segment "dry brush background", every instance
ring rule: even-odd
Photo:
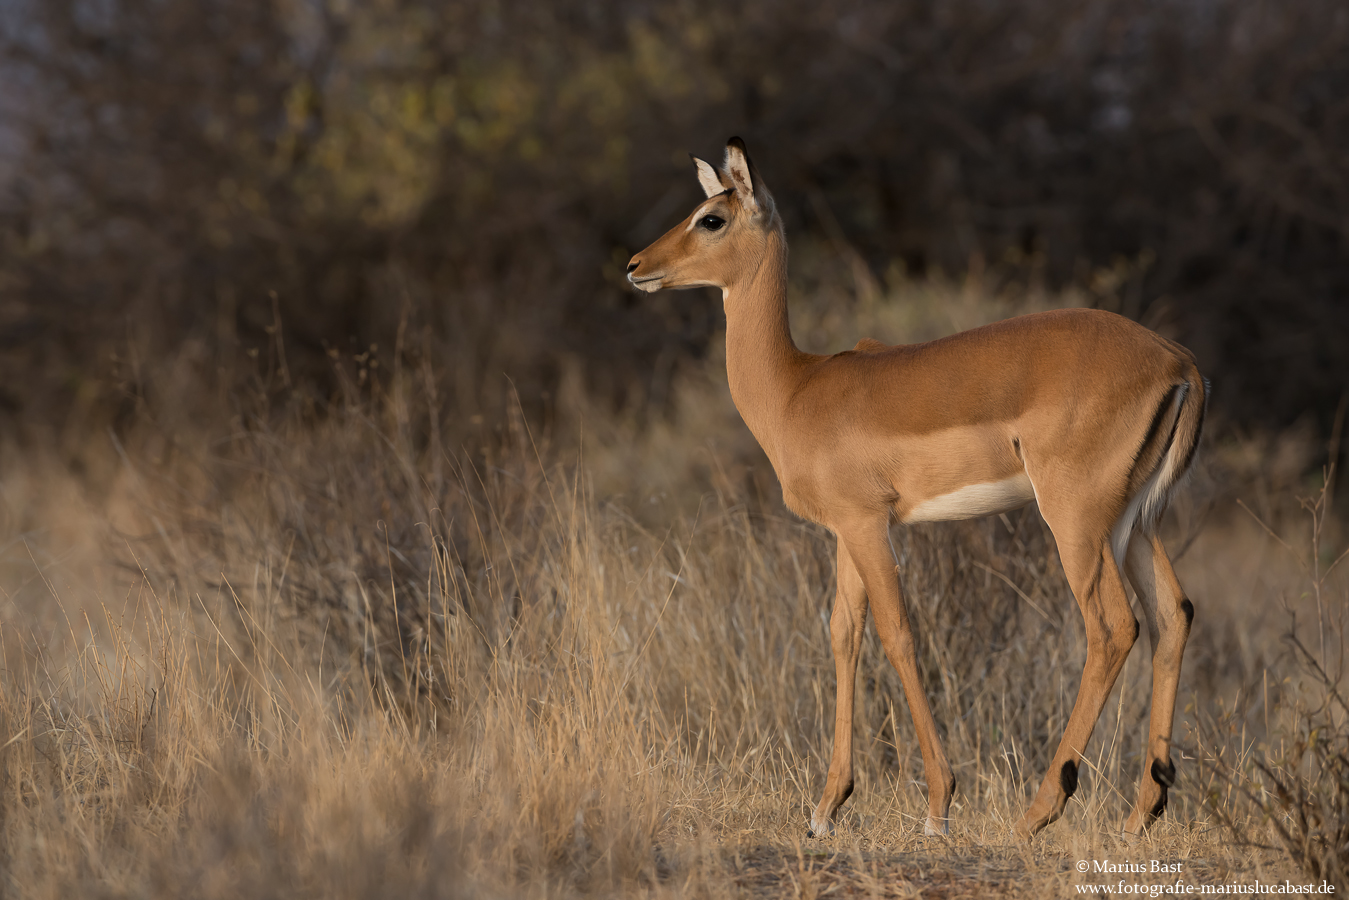
[[[748,4],[323,2],[61,1],[0,6],[0,419],[0,894],[17,896],[1057,896],[1083,882],[1072,862],[1110,856],[1181,861],[1195,883],[1343,880],[1349,845],[1349,757],[1343,672],[1346,538],[1333,484],[1348,391],[1349,15],[1337,4],[1074,2]],[[833,583],[831,540],[783,511],[773,475],[728,401],[715,296],[626,292],[621,266],[699,195],[684,152],[710,153],[735,132],[744,134],[788,218],[796,339],[811,351],[844,350],[862,336],[912,342],[1045,306],[1095,305],[1122,311],[1190,345],[1216,390],[1201,467],[1166,526],[1197,615],[1181,685],[1179,784],[1167,814],[1141,848],[1113,837],[1135,788],[1150,679],[1144,638],[1095,734],[1070,811],[1029,848],[1010,836],[1070,709],[1085,652],[1081,622],[1037,512],[893,533],[931,699],[959,782],[952,841],[919,838],[920,766],[897,678],[869,634],[858,702],[859,785],[834,839],[804,840],[830,752],[833,682],[827,628]]]

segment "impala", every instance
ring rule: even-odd
[[[824,792],[811,817],[811,834],[824,835],[853,788],[852,733],[855,675],[869,602],[887,657],[901,678],[922,754],[929,795],[925,834],[949,834],[949,809],[956,784],[917,670],[915,644],[889,539],[889,524],[967,519],[1012,510],[1035,501],[1055,538],[1066,575],[1086,623],[1087,656],[1075,705],[1048,771],[1016,831],[1027,839],[1059,817],[1077,785],[1077,765],[1138,632],[1122,572],[1136,589],[1151,637],[1153,670],[1151,717],[1137,800],[1123,827],[1138,834],[1163,812],[1175,774],[1170,748],[1178,680],[1193,613],[1156,531],[1170,495],[1191,464],[1200,436],[1208,388],[1188,350],[1123,317],[1100,310],[1070,309],[1027,315],[922,344],[890,346],[865,338],[852,350],[826,356],[802,353],[791,338],[787,309],[787,244],[774,201],[739,138],[731,138],[721,170],[694,158],[705,199],[686,219],[630,260],[629,281],[643,291],[704,286],[721,288],[724,303],[728,381],[734,404],[773,464],[789,509],[830,529],[837,537],[837,593],[829,627],[838,680],[834,746]]]

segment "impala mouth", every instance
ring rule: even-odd
[[[629,274],[628,279],[633,286],[640,290],[647,292],[653,292],[660,289],[663,276],[659,274],[650,276],[639,277]]]

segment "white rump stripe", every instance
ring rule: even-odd
[[[1024,472],[1015,476],[995,482],[969,485],[952,492],[920,502],[913,507],[902,520],[907,523],[961,520],[999,513],[1019,508],[1035,499],[1035,494],[1030,480]]]

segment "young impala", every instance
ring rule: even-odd
[[[1065,572],[1084,618],[1089,648],[1076,702],[1046,777],[1016,830],[1027,839],[1059,817],[1077,785],[1077,765],[1139,630],[1121,572],[1136,589],[1151,637],[1153,669],[1151,717],[1137,801],[1123,827],[1141,833],[1164,809],[1175,774],[1170,747],[1178,679],[1193,612],[1156,532],[1168,499],[1192,461],[1200,437],[1207,391],[1191,352],[1129,320],[1101,310],[1070,309],[1023,316],[923,344],[890,346],[865,338],[854,349],[829,356],[802,353],[790,337],[787,308],[787,245],[773,199],[738,138],[729,140],[722,169],[694,159],[706,198],[687,218],[631,260],[626,274],[643,291],[704,286],[721,288],[727,324],[726,355],[731,398],[780,477],[785,505],[837,536],[837,593],[830,625],[837,680],[835,742],[824,793],[810,820],[813,835],[825,834],[853,788],[852,731],[855,674],[869,601],[887,657],[901,678],[921,749],[928,789],[927,834],[949,834],[948,814],[955,784],[916,665],[915,645],[888,537],[889,524],[958,520],[1013,510],[1035,501],[1055,537]]]

